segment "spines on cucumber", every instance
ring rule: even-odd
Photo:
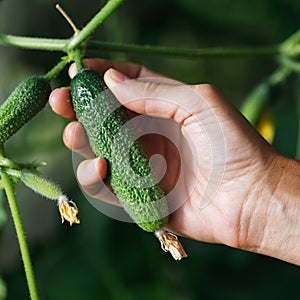
[[[10,95],[0,108],[0,143],[4,143],[8,139],[14,134],[25,124],[37,114],[46,104],[48,100],[49,96],[51,92],[51,88],[49,83],[46,79],[42,77],[35,76],[26,79],[16,87],[14,91]]]
[[[71,89],[74,109],[77,117],[84,127],[86,131],[93,149],[96,155],[105,158],[108,162],[109,169],[108,178],[112,188],[127,212],[132,218],[142,229],[152,232],[164,227],[167,223],[168,219],[168,211],[167,202],[160,186],[156,181],[151,169],[146,155],[140,144],[136,140],[133,128],[127,124],[128,119],[124,109],[112,93],[105,84],[102,77],[96,71],[83,69],[71,80]]]

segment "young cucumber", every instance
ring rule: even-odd
[[[168,211],[167,202],[160,186],[151,170],[146,154],[139,143],[136,140],[134,130],[129,123],[124,109],[112,93],[105,84],[101,76],[95,71],[87,69],[83,69],[71,80],[71,89],[73,105],[78,119],[84,127],[87,133],[93,150],[97,156],[105,158],[108,163],[108,178],[111,186],[114,192],[124,207],[125,210],[138,225],[146,231],[153,232],[165,226],[168,220]]]
[[[26,123],[38,113],[46,104],[51,91],[50,85],[48,81],[42,77],[31,77],[26,79],[20,84],[16,88],[2,105],[0,108],[0,143],[4,142],[14,134]]]

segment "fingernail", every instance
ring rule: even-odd
[[[70,66],[69,71],[69,73],[68,71],[70,78],[76,77],[75,76],[77,73],[77,68],[75,63],[74,63]]]
[[[111,68],[111,69],[108,70],[108,74],[111,78],[111,79],[117,83],[121,83],[129,79],[127,76],[120,72],[116,70]]]
[[[99,176],[98,177],[97,166],[97,159],[88,159],[90,160],[83,161],[78,167],[77,172],[77,176],[79,181],[81,185],[85,186],[89,186],[95,184],[96,181],[97,183]]]
[[[52,91],[49,97],[49,104],[52,109],[55,108],[56,108],[57,97],[57,93],[59,93],[59,88],[56,88],[56,89]]]
[[[92,175],[95,176],[93,175],[97,174],[97,169],[98,159],[92,159],[88,161],[86,167],[87,172]]]

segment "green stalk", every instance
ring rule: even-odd
[[[52,39],[48,38],[28,37],[18,36],[12,35],[0,34],[0,45],[9,46],[26,49],[38,50],[55,51],[64,51],[65,47],[69,40],[65,39]]]
[[[293,72],[293,70],[287,66],[283,65],[282,65],[276,69],[269,77],[267,80],[271,86],[275,86],[285,81]]]
[[[289,69],[299,73],[300,71],[300,63],[295,60],[291,58],[286,56],[282,56],[280,59],[281,63],[287,67]]]
[[[288,56],[296,57],[295,56],[299,55],[299,50],[300,34],[300,30],[298,30],[284,41],[281,46],[283,54],[284,52]]]
[[[5,171],[1,172],[14,177],[18,179],[20,179],[22,175],[22,172],[18,170],[12,169],[6,169],[5,172],[3,172]]]
[[[64,56],[61,61],[56,65],[47,73],[44,76],[44,78],[50,81],[51,80],[57,76],[66,66],[68,64],[72,61],[72,60],[71,56]]]
[[[74,58],[77,69],[78,72],[84,68],[83,62],[82,59],[82,55],[80,49],[76,49],[74,52]]]
[[[8,175],[0,171],[1,176],[4,187],[7,197],[11,212],[16,231],[19,244],[27,281],[28,286],[31,300],[38,300],[38,294],[36,285],[32,266],[28,248],[22,223],[17,203],[16,198],[14,192],[13,185]],[[3,145],[0,145],[0,156],[4,158],[4,150]]]
[[[141,45],[121,43],[100,41],[91,41],[86,41],[85,45],[87,50],[96,50],[109,52],[132,53],[147,55],[161,55],[174,57],[193,58],[213,57],[258,56],[272,56],[279,55],[282,49],[280,45],[267,46],[263,47],[213,47],[196,49],[169,47],[145,45]],[[17,47],[20,48],[35,50],[64,51],[69,41],[68,39],[54,39],[30,37],[26,37],[0,34],[0,45]],[[300,48],[297,46],[297,51],[300,55]]]
[[[77,48],[90,37],[104,20],[124,1],[122,0],[109,0],[103,8],[86,24],[83,29],[73,36],[69,42],[66,46],[66,51],[71,51]]]
[[[280,46],[276,45],[272,46],[260,47],[212,47],[208,48],[192,49],[173,47],[154,46],[146,45],[127,44],[111,42],[95,41],[89,41],[87,44],[87,49],[92,50],[98,50],[112,52],[136,53],[141,54],[161,55],[168,56],[190,58],[211,57],[246,56],[272,56],[280,54]]]
[[[251,124],[256,125],[260,115],[271,99],[272,90],[290,76],[292,72],[292,70],[283,65],[277,68],[269,77],[254,88],[245,100],[242,105],[240,109],[241,113],[246,117]]]

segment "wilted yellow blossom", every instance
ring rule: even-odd
[[[175,260],[180,260],[185,257],[187,257],[187,255],[176,235],[172,233],[168,232],[163,229],[158,229],[155,233],[161,244],[162,249],[166,252],[170,252],[172,256]]]
[[[80,223],[80,221],[77,217],[78,211],[78,209],[76,205],[73,201],[68,200],[68,198],[64,195],[62,196],[60,196],[58,200],[59,211],[62,219],[62,222],[63,224],[64,220],[68,221],[70,223],[71,227],[73,223],[78,224]]]

